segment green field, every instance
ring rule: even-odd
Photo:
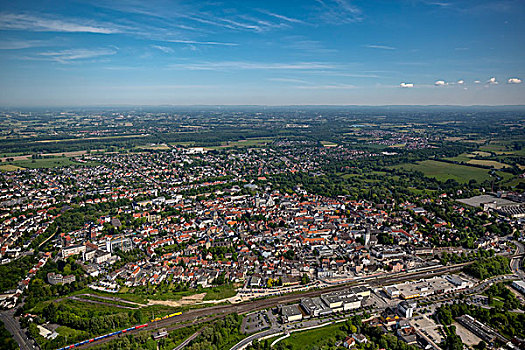
[[[110,297],[116,297],[133,302],[141,304],[147,304],[147,298],[143,294],[130,292],[128,294],[128,289],[123,288],[121,292],[115,294],[102,292],[102,291],[93,290],[89,288],[85,288],[70,294],[70,295],[89,294]],[[123,291],[126,290],[126,292]]]
[[[329,345],[333,346],[335,342],[335,337],[339,332],[343,338],[346,334],[340,330],[341,324],[334,324],[319,328],[300,332],[292,333],[291,336],[279,342],[288,349],[295,350],[301,350],[316,349]]]
[[[193,142],[181,142],[171,143],[169,144],[175,146],[192,147],[202,147],[206,149],[213,150],[217,150],[238,147],[236,148],[259,147],[263,147],[273,142],[275,140],[272,138],[251,138],[249,139],[223,142],[219,145],[215,146],[200,146]]]
[[[335,143],[330,141],[321,141],[321,144],[325,147],[336,147],[339,145]]]
[[[215,149],[232,148],[237,147],[241,148],[252,147],[261,147],[271,143],[274,140],[271,138],[252,138],[254,139],[238,140],[240,141],[228,142],[223,143],[219,146],[216,146],[206,147],[204,148]]]
[[[444,181],[451,179],[455,180],[461,183],[466,183],[472,179],[481,182],[492,179],[491,178],[487,170],[479,168],[442,162],[433,160],[426,160],[421,162],[403,164],[394,166],[394,168],[401,168],[407,170],[421,171],[428,177],[436,178],[437,180]]]
[[[488,166],[492,167],[496,169],[501,169],[506,167],[510,167],[509,165],[497,161],[491,160],[485,160],[473,159],[467,162],[470,164],[474,164],[479,165]]]
[[[2,164],[4,165],[0,165],[0,171],[10,171],[23,170],[24,168],[11,164]]]
[[[236,295],[236,291],[233,285],[229,284],[226,284],[226,285],[210,288],[205,289],[206,295],[203,300],[220,300],[232,297]]]
[[[66,338],[73,339],[80,335],[86,338],[90,336],[87,332],[78,330],[65,326],[61,326],[56,329],[56,330],[60,335],[65,337]]]
[[[91,166],[95,163],[80,163],[72,161],[70,157],[52,157],[50,158],[32,159],[22,160],[18,160],[3,164],[1,170],[8,171],[12,171],[17,170],[16,166],[17,167],[32,169],[51,168],[78,165]]]

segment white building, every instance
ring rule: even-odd
[[[511,286],[520,292],[525,295],[525,281],[521,281],[521,280],[519,281],[514,281]]]
[[[285,305],[287,306],[282,306],[281,310],[281,314],[283,322],[291,322],[298,321],[302,320],[303,316],[301,311],[300,310],[297,305]]]

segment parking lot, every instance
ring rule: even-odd
[[[476,345],[482,340],[474,334],[469,330],[457,322],[452,323],[456,328],[456,332],[458,336],[460,336],[461,339],[463,343],[470,346],[475,345]]]
[[[442,335],[440,330],[441,326],[437,325],[434,321],[430,319],[425,316],[419,316],[410,320],[410,324],[419,330],[433,341],[439,345],[444,339]]]
[[[244,331],[244,333],[249,334],[262,331],[263,330],[270,327],[270,323],[269,321],[267,312],[263,310],[264,311],[257,312],[246,316],[243,320],[241,331]]]

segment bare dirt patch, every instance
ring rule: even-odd
[[[180,300],[153,300],[149,299],[147,305],[163,305],[173,307],[178,307],[186,305],[193,305],[202,302],[206,294],[207,293],[198,293],[200,294],[196,294],[189,296],[182,297]]]

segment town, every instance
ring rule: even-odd
[[[289,137],[235,141],[213,146],[162,141],[158,143],[141,140],[135,148],[94,149],[80,152],[66,149],[68,164],[44,165],[64,155],[5,157],[0,189],[1,229],[0,248],[3,292],[0,296],[2,318],[22,348],[60,348],[71,345],[106,349],[123,347],[122,328],[143,347],[158,346],[163,349],[206,344],[202,329],[215,326],[216,314],[225,313],[236,330],[225,349],[286,348],[287,342],[297,341],[303,332],[325,332],[329,329],[338,336],[320,337],[320,346],[363,348],[368,342],[392,349],[450,349],[459,342],[474,348],[523,348],[525,343],[522,329],[525,281],[523,272],[525,200],[521,172],[512,175],[512,156],[444,144],[442,133],[410,134],[355,124],[342,140],[317,142]],[[442,164],[445,173],[465,168],[486,172],[486,182],[468,181],[442,181],[399,166],[415,158]],[[479,162],[509,162],[505,168],[480,168],[466,162],[480,158]],[[490,317],[485,310],[495,310],[513,321],[510,327]],[[203,328],[184,328],[184,322],[192,320]],[[441,154],[442,160],[425,160],[433,154]],[[285,125],[298,128],[294,118]],[[197,118],[186,123],[193,124],[203,120]],[[148,323],[144,328],[129,327]],[[88,319],[99,319],[97,326]]]

